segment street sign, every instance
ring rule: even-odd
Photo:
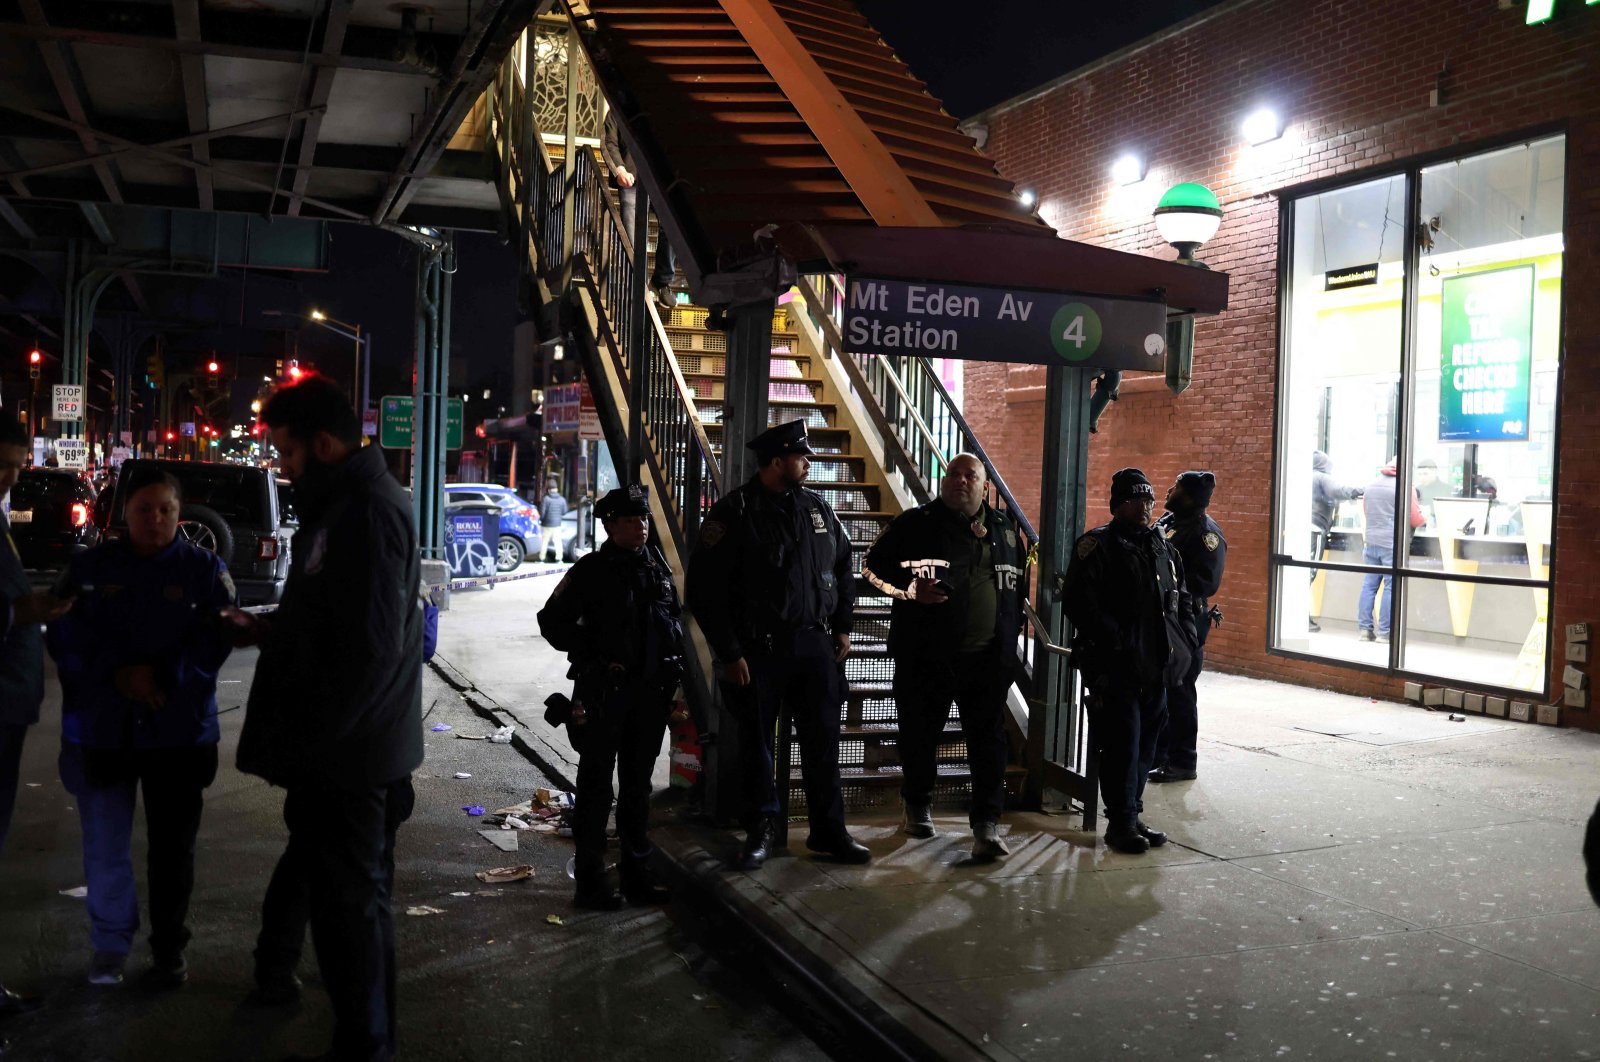
[[[180,422],[179,427],[179,435],[185,437],[194,437],[196,433],[196,426],[195,422]]]
[[[79,421],[83,419],[84,389],[83,385],[72,385],[58,384],[53,387],[54,410],[53,415],[56,420],[69,421]]]
[[[579,438],[583,440],[603,440],[603,435],[597,409],[589,385],[585,381],[581,386],[578,428]]]
[[[378,434],[378,411],[375,409],[368,409],[363,412],[363,417],[362,432],[364,436],[373,437]]]
[[[1161,302],[1103,298],[1027,289],[966,286],[851,276],[848,283],[842,343],[846,352],[1161,372],[1166,364],[1166,308]]]
[[[67,469],[82,470],[87,466],[88,446],[81,440],[69,440],[63,439],[56,442],[56,454],[60,466]]]
[[[563,384],[546,388],[543,412],[543,429],[546,433],[577,430],[581,417],[582,384]]]
[[[415,399],[411,396],[385,396],[380,400],[378,441],[382,447],[392,449],[409,449],[413,444],[415,413]],[[463,444],[464,409],[462,399],[447,399],[446,450],[460,450]]]

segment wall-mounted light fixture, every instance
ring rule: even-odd
[[[1195,254],[1199,247],[1209,240],[1218,229],[1222,215],[1220,202],[1211,190],[1198,183],[1187,182],[1173,186],[1163,195],[1154,212],[1154,222],[1161,237],[1178,250],[1178,262],[1197,266]]]
[[[1283,135],[1284,125],[1280,116],[1274,109],[1262,107],[1249,114],[1242,124],[1241,130],[1245,139],[1250,145],[1255,146],[1275,140]]]
[[[1130,185],[1138,183],[1146,177],[1146,165],[1144,160],[1137,155],[1129,153],[1121,156],[1113,164],[1111,168],[1111,175],[1114,182],[1118,185]]]
[[[1023,188],[1018,193],[1018,199],[1024,207],[1031,209],[1035,204],[1037,200],[1036,192],[1030,188]]]

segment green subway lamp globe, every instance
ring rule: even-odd
[[[1213,236],[1220,224],[1223,208],[1214,193],[1204,185],[1186,181],[1172,187],[1163,195],[1154,211],[1154,219],[1159,235],[1179,251],[1180,260],[1192,260],[1196,250]]]

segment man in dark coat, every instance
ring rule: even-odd
[[[1100,785],[1107,815],[1106,844],[1119,851],[1136,855],[1166,842],[1166,835],[1141,822],[1142,795],[1165,714],[1165,691],[1186,673],[1195,638],[1180,559],[1152,523],[1155,492],[1140,469],[1128,468],[1113,474],[1110,505],[1114,520],[1079,537],[1069,564],[1064,595],[1065,609],[1074,629],[1072,660],[1089,690],[1091,737],[1098,749]]]
[[[19,779],[21,754],[27,728],[39,720],[43,694],[43,640],[41,625],[61,617],[71,606],[71,600],[58,600],[47,592],[34,593],[11,534],[8,515],[0,511],[0,854],[3,848],[14,809]],[[4,502],[29,462],[31,441],[24,427],[12,416],[0,417],[0,502]],[[34,1009],[39,1000],[17,994],[0,985],[0,1020]]]
[[[1158,742],[1155,761],[1158,765],[1148,780],[1159,783],[1191,780],[1196,777],[1198,716],[1196,683],[1204,664],[1203,648],[1214,620],[1210,600],[1220,588],[1226,561],[1227,543],[1221,529],[1206,511],[1215,488],[1215,476],[1209,471],[1187,471],[1179,475],[1165,497],[1166,512],[1156,526],[1181,558],[1196,639],[1190,664],[1181,681],[1167,690],[1167,723]]]
[[[901,514],[883,531],[866,556],[863,577],[894,599],[888,645],[895,662],[893,689],[899,724],[899,750],[903,771],[904,833],[926,839],[936,835],[931,813],[938,745],[953,738],[944,733],[953,699],[958,709],[971,777],[970,823],[974,834],[973,860],[988,863],[1010,852],[997,829],[1004,802],[1004,771],[1009,751],[1003,724],[1007,696],[1018,670],[1016,646],[1023,619],[1019,586],[1027,544],[1020,540],[1014,521],[985,502],[986,470],[975,455],[961,453],[950,460],[940,487],[940,498]]]
[[[308,903],[312,938],[335,1017],[333,1058],[387,1061],[395,1052],[395,960],[391,903],[396,829],[411,813],[414,797],[409,776],[422,763],[421,686],[422,608],[417,538],[409,501],[376,447],[362,448],[360,422],[339,389],[322,377],[310,377],[276,392],[261,413],[294,491],[301,521],[280,608],[269,621],[233,611],[240,643],[262,645],[238,750],[238,768],[287,788],[284,815],[291,837],[264,901],[262,946],[257,950],[258,982],[291,983],[300,938],[295,905]]]
[[[648,548],[650,511],[647,489],[635,483],[609,491],[594,508],[609,537],[600,549],[583,556],[562,579],[537,617],[541,633],[552,646],[567,653],[576,687],[566,726],[579,759],[573,835],[576,846],[574,905],[590,909],[616,910],[624,897],[633,904],[664,903],[669,893],[654,881],[649,865],[648,813],[652,771],[660,751],[677,684],[682,675],[680,605],[670,570],[658,555]],[[617,773],[617,828],[621,844],[621,897],[605,878],[606,825],[613,801],[612,772]]]
[[[809,473],[811,450],[803,421],[795,420],[770,429],[749,442],[761,465],[756,475],[718,501],[704,522],[688,570],[688,601],[722,668],[725,696],[736,709],[745,787],[747,839],[738,864],[745,870],[759,869],[778,844],[778,786],[773,743],[781,708],[787,703],[801,744],[802,769],[810,826],[807,847],[853,864],[870,861],[870,851],[852,839],[845,826],[838,770],[839,725],[845,692],[842,664],[848,654],[855,592],[849,536],[822,495],[801,486]]]

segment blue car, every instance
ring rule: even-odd
[[[477,483],[445,484],[445,501],[449,503],[476,503],[496,506],[501,509],[499,526],[500,534],[497,550],[497,571],[502,572],[514,571],[529,554],[537,555],[541,552],[542,540],[538,509],[506,486]]]

